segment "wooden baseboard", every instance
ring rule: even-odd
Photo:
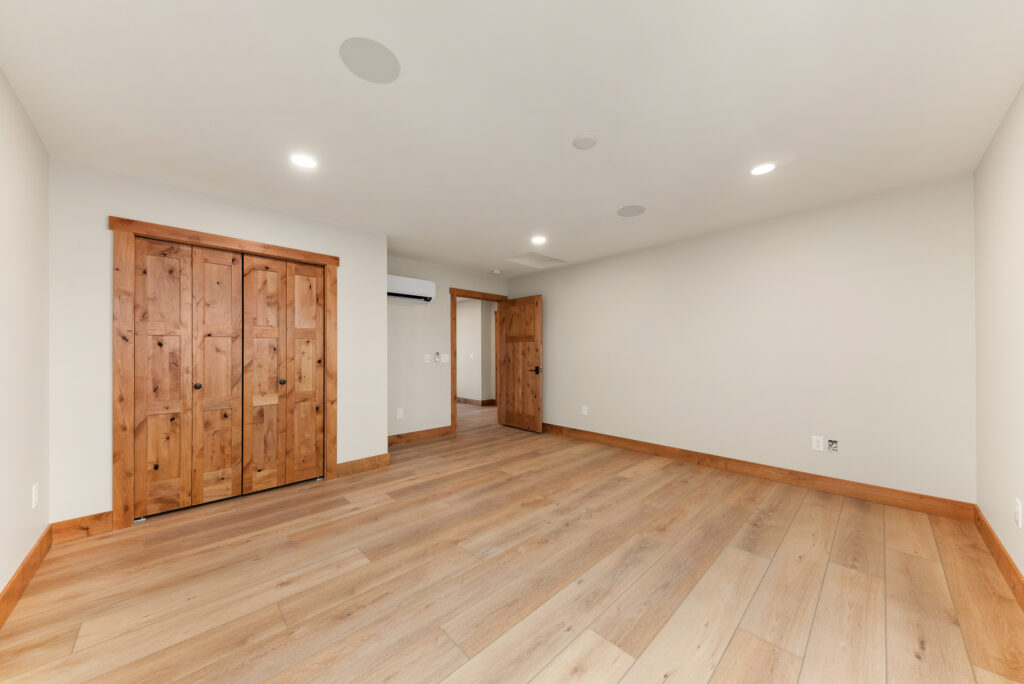
[[[544,431],[640,452],[680,460],[699,465],[827,492],[961,520],[974,520],[976,507],[971,503],[937,497],[808,473],[636,440],[544,423]]]
[[[484,407],[489,406],[496,406],[496,399],[490,399],[480,400],[458,397],[456,399],[456,403],[461,403],[478,406]]]
[[[0,628],[5,623],[47,554],[52,544],[52,538],[51,527],[48,525],[0,594]]]
[[[346,476],[386,467],[390,464],[390,453],[386,453],[378,455],[337,464],[337,472],[338,476]]]
[[[1012,558],[979,508],[975,506],[975,521],[980,534],[1008,585],[1020,605],[1024,610],[1024,577]]]
[[[398,445],[402,445],[432,439],[443,437],[450,435],[452,431],[452,427],[449,425],[436,428],[427,429],[413,432],[393,435],[388,437],[388,443],[389,447]]]
[[[76,539],[92,536],[113,531],[112,519],[113,519],[112,511],[104,512],[54,523],[51,526],[53,543],[58,544]]]

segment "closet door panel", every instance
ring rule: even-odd
[[[288,282],[287,305],[287,430],[288,436],[286,454],[288,483],[323,476],[323,402],[324,286],[323,267],[289,262],[287,266]]]
[[[193,287],[194,421],[192,487],[192,503],[197,504],[242,494],[242,255],[235,253],[196,247],[193,251]]]
[[[140,517],[191,505],[192,424],[192,249],[187,246],[139,238],[135,240],[134,304],[135,340],[135,516]]]
[[[280,382],[287,377],[286,357],[287,341],[286,325],[287,264],[280,260],[245,255],[243,264],[244,278],[243,288],[244,308],[243,354],[244,358],[243,491],[247,493],[287,484],[285,458],[287,421],[285,417],[287,385]]]

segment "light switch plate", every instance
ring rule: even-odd
[[[448,363],[450,362],[450,358],[449,354],[441,354],[441,363]]]

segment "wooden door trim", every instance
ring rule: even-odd
[[[180,228],[117,217],[109,216],[109,230],[126,232],[136,236],[203,247],[276,258],[324,266],[340,266],[340,257],[218,235]]]
[[[455,435],[457,431],[457,376],[456,301],[459,297],[489,301],[500,302],[507,301],[508,297],[504,295],[454,288],[449,288],[450,298],[451,335],[450,348],[451,372],[450,403],[450,429],[448,434]]]
[[[300,262],[324,266],[325,363],[324,376],[325,417],[324,424],[324,477],[329,480],[337,476],[337,267],[340,262],[338,257],[215,235],[128,219],[109,217],[109,228],[113,233],[113,266],[112,379],[113,385],[112,408],[112,529],[130,528],[135,518],[134,489],[135,472],[134,453],[135,332],[134,327],[134,257],[136,236]]]

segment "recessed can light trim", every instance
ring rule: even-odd
[[[766,162],[758,165],[751,169],[750,174],[756,176],[765,175],[772,172],[777,168],[775,163],[770,162]]]
[[[316,159],[310,155],[303,153],[295,153],[290,156],[290,160],[293,165],[306,169],[313,169],[317,167],[318,163]]]
[[[620,208],[616,213],[621,217],[630,218],[638,216],[646,212],[646,207],[639,205],[627,205]]]

